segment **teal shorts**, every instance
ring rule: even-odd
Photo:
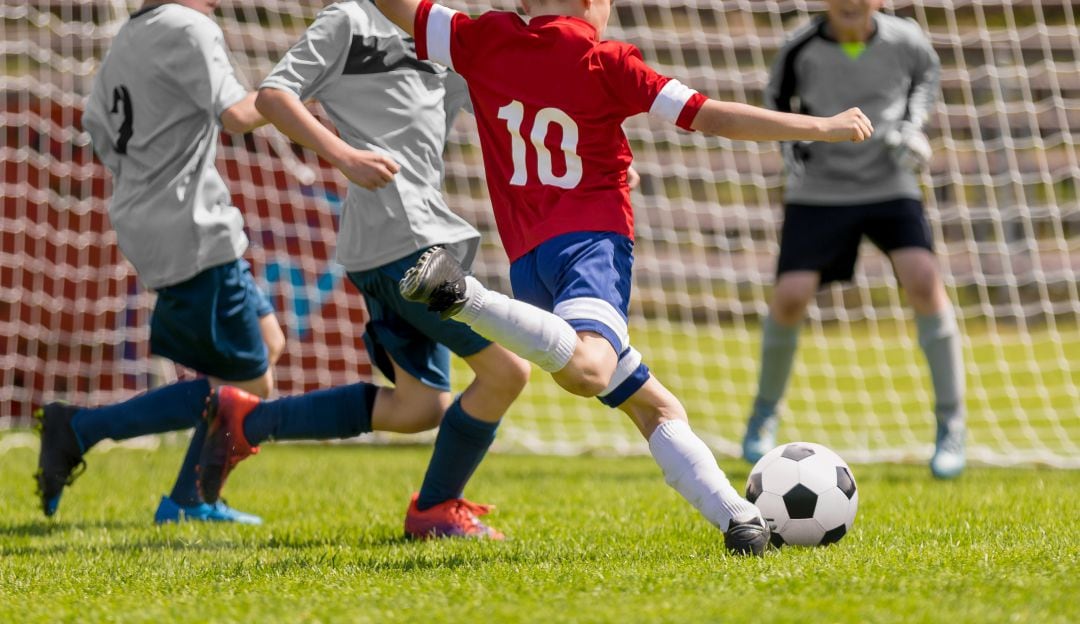
[[[428,311],[426,305],[406,300],[400,295],[398,283],[408,269],[414,266],[419,256],[427,250],[423,249],[406,257],[367,271],[348,272],[348,278],[363,294],[370,317],[365,329],[364,339],[371,360],[389,380],[394,381],[394,370],[390,358],[411,375],[430,387],[445,391],[450,391],[450,352],[462,357],[472,356],[492,343],[464,324],[454,320],[444,320],[436,313]]]

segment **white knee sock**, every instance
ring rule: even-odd
[[[746,521],[759,515],[757,508],[738,494],[718,465],[711,451],[703,441],[695,435],[686,421],[672,420],[661,424],[649,438],[650,451],[663,472],[665,481],[697,509],[706,519],[726,533],[731,520]]]
[[[501,293],[487,289],[477,280],[470,276],[466,278],[466,295],[468,300],[464,308],[453,318],[470,326],[474,331],[549,372],[555,372],[564,368],[571,358],[577,346],[578,340],[576,331],[562,318],[529,304],[515,300]]]

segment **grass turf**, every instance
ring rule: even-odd
[[[90,469],[67,493],[55,520],[40,517],[29,477],[36,457],[33,448],[14,448],[0,454],[0,621],[228,621],[737,622],[1074,622],[1079,620],[1080,471],[973,468],[958,482],[933,482],[924,466],[854,465],[862,503],[854,531],[832,548],[786,548],[761,559],[734,558],[724,553],[721,537],[667,487],[649,458],[561,458],[493,454],[483,465],[468,492],[471,499],[500,505],[490,522],[513,538],[503,544],[454,541],[420,543],[403,540],[401,525],[408,494],[419,483],[430,451],[427,447],[272,446],[239,468],[227,488],[234,506],[266,517],[264,527],[208,525],[153,526],[151,516],[183,453],[180,445],[168,444],[155,451],[120,449],[89,454]],[[733,461],[722,463],[736,483],[743,483],[749,467]]]

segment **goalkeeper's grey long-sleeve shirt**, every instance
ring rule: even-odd
[[[785,202],[818,205],[848,205],[904,198],[922,199],[916,174],[895,162],[883,138],[906,122],[921,129],[938,94],[940,61],[920,27],[913,21],[877,12],[873,17],[876,29],[860,55],[852,59],[829,34],[824,16],[796,32],[781,49],[773,65],[766,93],[766,105],[781,111],[830,116],[858,105],[874,124],[874,137],[862,143],[841,143],[807,142],[783,145],[786,167]]]

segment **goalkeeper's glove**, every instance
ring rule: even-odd
[[[897,164],[904,168],[916,171],[922,170],[928,166],[932,155],[931,147],[925,134],[911,123],[905,122],[885,134],[884,140],[889,149],[891,156]]]

